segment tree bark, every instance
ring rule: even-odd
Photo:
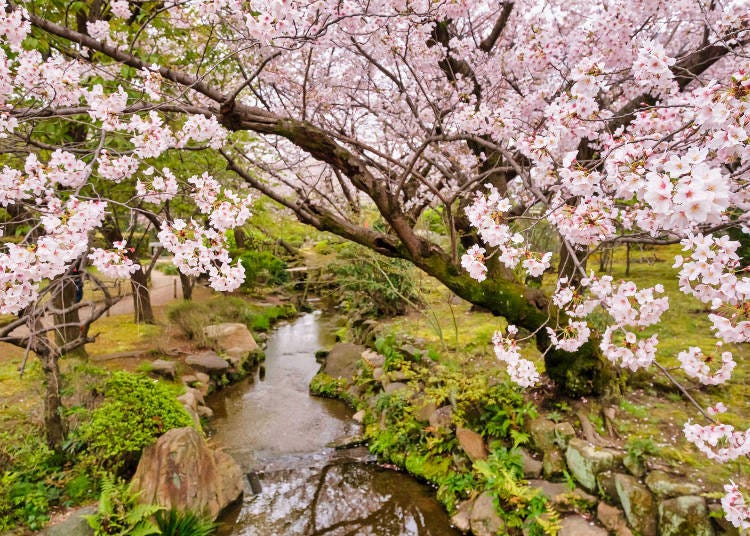
[[[59,327],[55,330],[55,339],[58,347],[63,347],[68,343],[75,340],[79,337],[81,321],[78,309],[68,310],[75,303],[76,295],[76,285],[75,278],[82,277],[82,274],[75,273],[73,274],[67,273],[55,279],[51,284],[57,286],[52,292],[52,303],[55,309],[66,312],[53,314],[54,324]],[[82,345],[81,347],[68,353],[80,357],[87,357],[86,347]]]
[[[190,276],[186,275],[179,271],[179,276],[181,284],[182,292],[183,296],[183,300],[188,301],[192,300],[192,294],[194,283],[194,279]]]
[[[150,291],[148,287],[148,276],[143,268],[132,273],[130,279],[132,291],[132,296],[134,307],[134,320],[136,324],[144,323],[153,324],[155,319],[150,299]]]
[[[40,360],[44,377],[45,390],[44,397],[44,422],[46,442],[49,448],[59,454],[62,450],[62,446],[65,435],[65,425],[62,414],[62,403],[60,391],[60,373],[58,359],[54,353],[49,352],[39,355]]]

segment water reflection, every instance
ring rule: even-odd
[[[450,528],[447,516],[433,498],[430,490],[408,477],[376,466],[357,463],[337,463],[318,468],[298,468],[259,475],[263,491],[259,495],[246,498],[232,534],[247,536],[288,535],[331,536],[358,535],[387,536],[413,535],[417,536],[439,536],[457,534]]]

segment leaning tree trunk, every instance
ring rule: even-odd
[[[61,311],[53,313],[54,325],[58,326],[55,330],[55,339],[58,347],[62,347],[66,344],[78,338],[81,323],[78,308],[71,310],[70,309],[76,302],[76,283],[75,278],[82,276],[79,274],[73,274],[67,273],[55,279],[51,284],[56,287],[52,292],[52,303],[56,311]],[[68,353],[80,357],[87,357],[86,347],[82,346]]]
[[[148,275],[141,269],[131,273],[131,280],[132,296],[134,308],[134,320],[136,324],[146,323],[151,324],[155,323],[155,319],[150,298],[150,291],[148,287]]]

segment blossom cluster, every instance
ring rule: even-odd
[[[93,248],[91,252],[88,256],[94,266],[103,274],[108,277],[116,279],[122,279],[129,278],[131,274],[137,271],[141,268],[139,264],[135,263],[128,255],[134,252],[126,248],[126,241],[114,241],[112,250],[108,250],[101,248]]]
[[[531,387],[535,385],[539,382],[540,376],[533,362],[525,358],[521,357],[515,338],[518,332],[517,327],[510,324],[507,328],[507,336],[503,336],[499,331],[495,333],[492,340],[495,353],[497,358],[506,364],[507,372],[512,381],[523,387]]]

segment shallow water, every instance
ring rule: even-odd
[[[227,515],[220,534],[237,536],[316,535],[438,536],[458,534],[450,527],[449,518],[434,498],[433,491],[407,475],[379,467],[364,448],[335,451],[324,446],[334,439],[359,432],[359,425],[351,419],[351,411],[340,401],[309,397],[308,384],[320,366],[313,357],[316,350],[332,343],[329,335],[334,330],[321,315],[308,314],[280,327],[269,338],[264,369],[254,376],[211,396],[208,402],[215,412],[213,441],[237,459],[244,471],[256,473],[261,492],[254,494],[248,482],[242,503]]]

